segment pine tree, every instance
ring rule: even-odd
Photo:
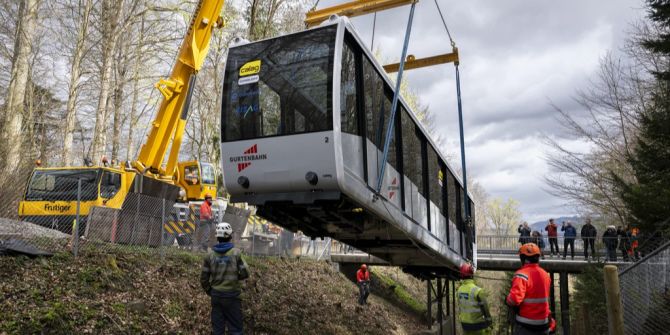
[[[666,56],[664,60],[669,61],[668,57],[670,57],[670,0],[646,0],[649,8],[649,17],[654,24],[660,29],[660,35],[644,40],[642,44],[645,48],[652,52]],[[659,80],[670,81],[670,68],[666,67],[666,68],[654,73]]]
[[[635,149],[629,160],[633,168],[636,179],[636,183],[626,183],[620,180],[622,195],[631,216],[631,223],[650,233],[660,228],[658,224],[670,217],[670,67],[666,67],[654,73],[658,86],[653,97],[654,107],[640,117],[640,130]],[[659,54],[662,58],[670,62],[670,0],[647,0],[649,11],[649,18],[659,29],[659,34],[643,41],[642,45],[651,52]]]

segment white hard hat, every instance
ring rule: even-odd
[[[225,238],[229,237],[233,234],[233,230],[230,224],[225,222],[222,222],[217,224],[216,229],[216,237],[221,237]]]

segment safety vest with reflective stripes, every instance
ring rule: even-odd
[[[236,248],[232,248],[224,253],[212,251],[205,257],[201,273],[201,283],[203,287],[208,286],[217,291],[222,292],[237,292],[241,291],[241,287],[240,280],[245,279],[249,277],[247,266],[241,256],[241,251]]]
[[[550,320],[549,298],[551,281],[548,273],[537,264],[526,264],[513,275],[511,290],[506,300],[508,305],[513,306],[519,306],[519,310],[516,316],[516,321],[525,325],[533,327],[548,327]]]
[[[490,325],[486,320],[483,312],[485,302],[480,298],[480,294],[483,292],[481,288],[476,285],[473,279],[464,279],[457,292],[459,301],[459,319],[464,330],[469,331],[473,331],[485,329]]]

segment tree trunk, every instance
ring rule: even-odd
[[[0,145],[4,145],[4,164],[3,171],[5,176],[9,175],[17,169],[21,160],[21,148],[24,138],[22,132],[24,119],[26,91],[31,72],[30,65],[30,58],[33,36],[35,32],[39,0],[25,0],[20,2],[19,15],[11,74],[6,103],[6,117],[4,126],[0,139],[2,142]]]
[[[144,43],[144,34],[145,16],[143,15],[141,19],[138,41],[134,53],[134,58],[135,62],[133,66],[133,94],[131,104],[130,119],[128,129],[126,160],[130,161],[135,158],[134,141],[133,139],[134,131],[138,121],[137,112],[137,105],[139,98],[139,92],[140,66],[143,60],[142,53],[142,47]]]
[[[130,41],[126,40],[123,40],[117,58],[115,76],[116,77],[113,98],[113,111],[114,119],[113,124],[112,147],[111,161],[118,161],[121,144],[121,131],[126,118],[122,113],[123,100],[126,81],[126,74],[129,60],[128,51]]]
[[[118,20],[121,10],[122,2],[113,0],[102,0],[102,19],[103,23],[102,32],[102,64],[100,70],[100,92],[96,112],[96,119],[92,144],[90,152],[90,157],[94,163],[99,163],[101,158],[105,153],[107,142],[107,120],[108,100],[110,96],[114,55],[118,38],[116,31],[119,24]]]
[[[70,76],[66,109],[63,150],[62,153],[62,163],[67,166],[73,165],[73,146],[74,134],[76,123],[76,105],[78,94],[78,87],[81,74],[81,65],[84,53],[85,40],[87,34],[91,9],[93,4],[92,0],[86,0],[83,9],[79,30],[75,47],[72,54],[72,60],[70,70]]]

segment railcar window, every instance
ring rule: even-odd
[[[471,232],[471,233],[473,237],[473,243],[474,241],[474,237],[476,233],[475,224],[476,226],[475,211],[475,207],[473,202],[472,199],[469,199],[470,205],[471,220],[473,224],[473,228]]]
[[[429,144],[427,144],[428,171],[429,175],[429,180],[428,178],[429,186],[429,198],[441,211],[442,207],[442,197],[441,186],[442,182],[440,181],[441,167],[440,161],[438,156],[434,148]]]
[[[466,215],[465,206],[465,200],[463,188],[459,186],[459,200],[460,210],[461,218],[460,216],[461,222],[465,222]],[[462,227],[463,231],[465,231],[465,227]]]
[[[334,45],[336,33],[336,26],[328,27],[233,48],[229,52],[225,76],[222,105],[222,139],[228,141],[328,130],[332,129],[332,78]]]
[[[421,194],[425,194],[423,188],[423,181],[422,173],[423,169],[422,165],[421,148],[421,140],[417,132],[414,122],[404,107],[401,107],[402,142],[404,175],[408,177],[417,188]]]
[[[358,135],[356,109],[357,104],[356,95],[356,73],[355,54],[346,42],[343,47],[340,98],[341,130],[346,133]]]
[[[457,203],[458,199],[456,194],[456,190],[457,184],[455,178],[450,171],[447,171],[447,188],[448,196],[447,194],[448,210],[448,214],[449,220],[455,224],[458,224],[457,217]]]
[[[366,57],[363,62],[364,82],[364,98],[366,114],[367,134],[367,138],[382,152],[384,148],[384,144],[390,118],[392,102],[390,88],[385,88],[385,83],[381,76],[377,71],[369,60]],[[393,136],[389,148],[388,162],[392,166],[397,169],[397,157],[395,141],[396,136]],[[377,164],[377,169],[379,169],[383,157],[379,156]]]

